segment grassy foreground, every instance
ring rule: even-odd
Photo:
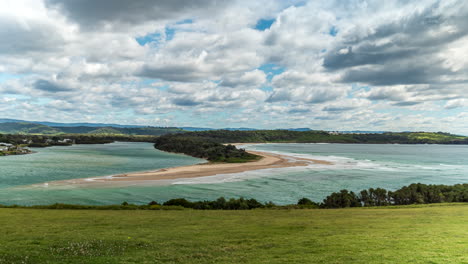
[[[142,211],[54,210],[20,209],[0,209],[0,263],[468,263],[468,204],[440,204],[401,207],[301,210],[198,211],[194,210],[170,211]]]

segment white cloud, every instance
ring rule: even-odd
[[[229,126],[228,122],[238,120],[260,127],[312,127],[316,129],[429,129],[444,128],[451,131],[467,131],[466,126],[456,123],[467,118],[456,115],[467,106],[468,63],[465,57],[468,48],[467,4],[460,0],[439,1],[429,0],[415,2],[401,1],[310,1],[294,6],[294,1],[226,1],[203,0],[195,4],[191,1],[111,1],[5,0],[0,3],[0,98],[2,114],[27,119],[53,119],[57,121],[105,121],[109,118],[122,123],[177,124]],[[271,27],[263,31],[253,29],[259,19],[275,19]],[[268,74],[260,70],[266,63],[276,69]],[[146,39],[144,46],[138,43],[137,39]]]

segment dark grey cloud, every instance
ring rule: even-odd
[[[307,108],[292,108],[288,110],[288,113],[291,114],[303,114],[311,112],[311,110]]]
[[[404,58],[415,55],[419,50],[412,48],[403,48],[399,50],[394,51],[393,52],[389,46],[393,46],[395,44],[387,44],[382,46],[388,46],[388,50],[384,47],[373,44],[366,44],[361,46],[356,50],[353,51],[353,47],[346,47],[334,52],[329,54],[325,57],[323,66],[329,70],[337,70],[356,66],[374,64],[378,64],[382,65],[389,61],[391,61],[400,58]],[[341,50],[346,50],[346,54],[339,51]]]
[[[395,103],[392,105],[397,106],[411,106],[416,105],[421,103],[422,102],[412,101],[403,101],[401,102]]]
[[[47,0],[46,2],[49,8],[55,8],[61,11],[70,19],[85,27],[95,27],[99,26],[103,23],[131,24],[136,24],[147,21],[163,20],[168,19],[185,19],[185,15],[195,16],[204,14],[208,14],[226,6],[229,1],[211,0],[199,0],[195,1],[189,0],[97,0]]]
[[[159,65],[146,65],[141,68],[137,73],[137,75],[144,77],[156,79],[160,79],[168,81],[183,82],[189,82],[193,81],[202,80],[209,76],[208,74],[203,72],[199,69],[193,64],[165,65],[161,64]]]
[[[342,112],[352,110],[358,108],[355,106],[327,106],[322,109],[323,111],[332,112]]]
[[[417,65],[413,63],[406,63],[402,64],[396,63],[389,63],[382,66],[376,66],[362,67],[358,69],[351,69],[345,72],[342,78],[342,82],[358,82],[365,83],[377,86],[388,85],[413,84],[422,84],[438,82],[441,77],[444,76],[453,75],[454,73],[439,66],[441,64],[423,65],[425,64]]]
[[[302,96],[292,95],[290,91],[283,89],[279,89],[273,92],[264,102],[271,103],[289,101],[302,101],[307,103],[314,104],[322,103],[334,100],[340,97],[340,92],[337,93],[331,90],[333,89],[325,90],[321,90],[323,91],[318,90],[314,91],[312,90],[307,94],[303,94]]]
[[[73,90],[68,87],[52,82],[42,79],[38,79],[40,80],[35,81],[33,85],[34,88],[40,90],[48,92],[61,92],[69,91]]]
[[[197,102],[192,99],[188,98],[176,98],[172,100],[173,103],[179,106],[195,106],[200,104],[200,102]]]
[[[0,17],[0,40],[0,54],[5,54],[9,55],[18,54],[23,54],[29,52],[44,52],[58,50],[64,43],[63,37],[59,33],[56,28],[49,24],[39,23],[36,21],[29,21],[29,23],[16,21],[5,17]]]
[[[274,91],[266,100],[265,102],[272,103],[276,102],[289,101],[292,99],[290,94],[283,91]]]
[[[411,17],[404,17],[396,21],[379,26],[370,34],[361,38],[357,32],[348,34],[336,48],[329,51],[324,59],[323,66],[329,71],[344,70],[342,82],[359,82],[374,85],[421,84],[429,84],[445,82],[453,78],[445,78],[457,74],[444,67],[444,62],[438,57],[438,52],[445,50],[447,45],[468,35],[468,24],[465,19],[468,15],[468,6],[466,1],[458,1],[451,6],[445,7],[437,3],[420,12],[415,12]]]

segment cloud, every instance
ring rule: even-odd
[[[353,110],[361,108],[367,107],[371,104],[370,101],[361,99],[346,99],[339,102],[326,105],[323,109],[323,111],[330,112],[341,112]]]
[[[194,101],[194,100],[187,97],[183,97],[181,98],[177,98],[173,99],[174,104],[181,106],[195,106],[201,104],[198,102]]]
[[[6,0],[0,3],[0,37],[2,40],[0,43],[0,56],[11,55],[25,55],[34,52],[48,53],[61,50],[66,41],[69,36],[68,31],[73,29],[56,22],[57,17],[47,11],[40,1],[12,1]]]
[[[231,87],[242,86],[253,87],[257,87],[262,84],[266,82],[266,74],[262,71],[255,69],[255,70],[248,72],[243,73],[241,76],[234,76],[229,78],[223,79],[222,83],[222,86]]]
[[[453,99],[455,100],[451,100],[447,101],[447,102],[444,107],[447,109],[452,109],[464,107],[468,107],[468,100],[466,99]]]
[[[231,121],[244,126],[271,128],[286,127],[309,127],[317,129],[370,130],[416,130],[448,128],[452,131],[468,131],[462,123],[467,118],[457,115],[467,107],[468,62],[465,58],[468,51],[468,3],[460,0],[384,1],[285,1],[273,0],[246,1],[184,0],[164,1],[82,0],[70,1],[48,0],[4,0],[0,5],[0,98],[11,98],[0,107],[2,112],[15,118],[66,121],[104,122],[111,119],[118,123],[156,124],[227,127]]]
[[[226,1],[210,0],[200,0],[195,2],[188,0],[141,0],[137,1],[115,0],[102,0],[98,1],[90,0],[77,0],[73,1],[53,0],[46,0],[47,7],[57,9],[63,13],[71,20],[78,23],[86,28],[92,28],[109,26],[116,29],[117,25],[134,25],[149,21],[167,20],[174,19],[185,19],[189,16],[193,17],[208,15],[211,13],[221,11],[226,5]]]
[[[33,83],[34,88],[40,90],[48,92],[64,92],[72,90],[70,88],[59,84],[54,82],[52,82],[45,80],[40,79]]]
[[[274,77],[272,81],[273,92],[267,100],[267,102],[272,102],[270,103],[287,101],[313,103],[321,103],[329,101],[332,101],[345,96],[349,89],[345,86],[339,84],[335,84],[329,76],[320,73],[310,74],[303,72],[291,71],[287,71]]]
[[[344,71],[341,81],[348,83],[358,82],[378,86],[408,84],[426,84],[449,83],[459,75],[465,73],[447,67],[445,61],[452,59],[444,55],[444,51],[453,43],[468,35],[468,27],[464,19],[468,14],[468,5],[461,1],[447,1],[445,2],[435,2],[413,10],[411,14],[398,15],[389,22],[382,20],[375,28],[370,27],[366,32],[362,28],[369,25],[359,25],[345,33],[340,42],[335,44],[335,48],[327,52],[323,65],[328,71]]]

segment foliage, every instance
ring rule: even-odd
[[[311,208],[309,209],[315,208],[319,208],[320,204],[317,203],[307,198],[302,198],[298,200],[297,205],[301,207],[302,208]]]
[[[170,137],[196,138],[202,140],[220,143],[260,143],[265,142],[300,143],[357,143],[380,144],[392,144],[396,143],[403,144],[423,144],[427,143],[442,144],[468,144],[468,137],[458,136],[440,132],[436,133],[414,132],[410,132],[394,133],[390,132],[381,134],[336,134],[323,131],[301,131],[279,130],[234,131],[228,130],[211,130],[209,131],[198,131],[174,134]]]
[[[165,206],[172,205],[181,206],[185,208],[189,208],[201,210],[247,210],[267,207],[263,204],[254,199],[246,199],[242,198],[236,199],[232,198],[227,201],[223,196],[214,201],[203,201],[191,202],[187,200],[182,198],[169,200],[164,203]]]
[[[415,204],[445,203],[460,202],[468,202],[468,184],[457,184],[452,186],[442,185],[430,185],[418,183],[405,186],[395,191],[388,191],[382,188],[363,190],[358,194],[344,190],[337,193],[333,193],[326,198],[321,205],[322,208],[338,208],[368,206],[404,205]]]
[[[0,208],[21,208],[44,209],[84,209],[107,210],[168,210],[172,209],[219,210],[248,210],[261,208],[286,209],[321,208],[375,207],[393,205],[391,206],[418,204],[449,203],[463,202],[468,203],[468,184],[458,184],[450,186],[446,185],[430,185],[418,183],[406,186],[394,191],[388,191],[382,188],[372,188],[362,191],[357,194],[351,191],[343,190],[331,194],[324,199],[322,203],[317,203],[307,198],[303,198],[299,199],[296,205],[277,205],[271,202],[261,203],[255,199],[233,198],[228,199],[221,197],[212,201],[190,201],[184,198],[177,198],[166,201],[161,204],[155,201],[142,205],[131,204],[127,202],[117,205],[82,205],[64,204],[58,203],[50,205],[21,206],[13,205],[8,206],[0,204]]]
[[[155,137],[151,136],[141,136],[119,135],[109,135],[105,134],[101,135],[83,134],[73,134],[51,135],[33,135],[11,134],[0,134],[0,142],[4,142],[13,144],[17,145],[26,144],[30,147],[36,147],[61,146],[74,144],[100,144],[111,143],[115,141],[142,142],[153,142]],[[66,142],[62,140],[70,140]]]
[[[224,145],[210,140],[187,136],[184,137],[176,136],[178,134],[173,134],[171,135],[167,135],[156,138],[154,146],[159,150],[177,153],[183,153],[194,157],[203,158],[213,162],[230,162],[234,163],[239,162],[243,162],[255,160],[259,158],[259,156],[246,152],[244,149],[238,149],[232,145]]]

